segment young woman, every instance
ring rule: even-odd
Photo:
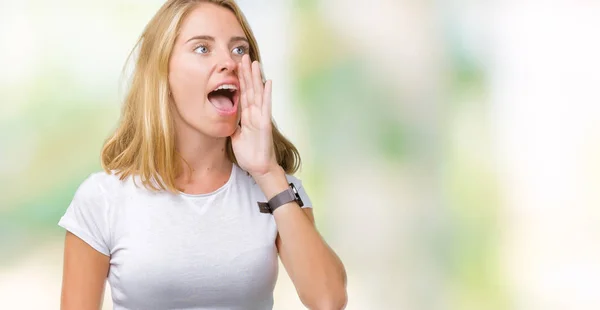
[[[172,0],[164,4],[146,27],[137,45],[137,61],[118,127],[104,145],[101,156],[104,171],[92,174],[80,186],[59,224],[67,230],[65,249],[61,310],[98,309],[101,305],[105,280],[109,280],[115,309],[272,309],[274,288],[278,272],[278,255],[291,278],[303,303],[310,309],[343,309],[346,303],[346,274],[341,261],[322,239],[315,228],[311,202],[299,180],[291,175],[300,166],[300,157],[295,147],[281,135],[271,120],[271,81],[264,82],[259,65],[260,57],[256,41],[244,16],[233,0],[210,1]]]

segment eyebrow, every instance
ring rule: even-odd
[[[198,35],[200,36],[195,36],[187,40],[186,43],[187,43],[194,40],[198,40],[215,41],[215,38],[211,36],[205,35]],[[239,36],[235,36],[230,39],[230,43],[232,42],[243,41],[249,44],[249,42],[247,38]]]

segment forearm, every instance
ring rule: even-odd
[[[295,202],[288,206],[283,206],[275,211],[274,216],[278,226],[281,246],[280,251],[288,259],[287,268],[302,301],[312,309],[341,309],[346,300],[346,279],[344,267],[337,256],[324,241],[308,218]]]
[[[346,274],[342,262],[330,247],[324,241],[309,218],[296,202],[291,202],[276,209],[273,214],[279,231],[279,248],[280,256],[285,259],[285,266],[304,304],[312,309],[342,309],[346,302]],[[271,198],[288,187],[284,172],[280,168],[257,180],[267,199]]]

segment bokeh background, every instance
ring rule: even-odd
[[[349,275],[349,309],[455,309],[459,310],[502,309],[600,309],[600,5],[599,1],[419,0],[240,0],[261,45],[266,76],[274,80],[274,116],[280,128],[299,147],[305,163],[299,175],[313,200],[319,230],[344,261]],[[121,73],[127,56],[144,26],[164,1],[152,0],[19,0],[0,0],[0,309],[59,309],[64,231],[56,225],[81,181],[98,169],[101,144],[117,123],[124,82]],[[275,294],[275,309],[303,309],[283,267]],[[109,289],[103,309],[112,309]]]

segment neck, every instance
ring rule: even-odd
[[[176,145],[176,149],[180,157],[180,163],[182,168],[182,172],[178,178],[186,183],[190,183],[203,178],[217,174],[230,174],[232,167],[232,163],[227,156],[226,149],[227,138],[215,138],[204,135],[194,130],[179,130],[177,134]]]
[[[226,139],[220,139],[207,143],[185,143],[187,142],[178,143],[177,151],[181,157],[182,176],[186,178],[194,178],[205,176],[210,173],[228,171],[231,169],[231,162],[227,157],[225,149],[226,145]]]

